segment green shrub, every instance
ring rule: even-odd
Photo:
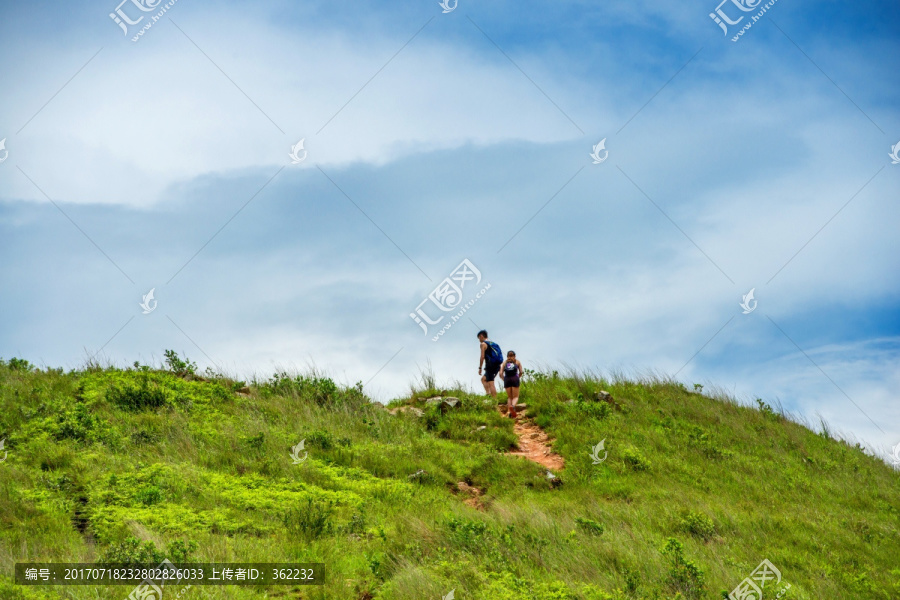
[[[185,542],[181,540],[176,540],[168,544],[165,553],[161,552],[152,541],[140,542],[136,537],[130,537],[117,544],[112,544],[104,549],[98,562],[110,564],[118,563],[123,564],[157,564],[167,559],[174,563],[184,563],[191,562],[193,553],[197,550],[198,544],[192,540]]]
[[[306,436],[306,439],[308,443],[322,450],[331,450],[335,445],[335,436],[329,431],[319,429],[321,430],[316,430]]]
[[[197,367],[196,363],[189,361],[186,356],[184,360],[173,350],[168,349],[164,351],[165,361],[169,371],[177,376],[182,377],[195,374]]]
[[[645,471],[650,469],[651,465],[650,461],[638,450],[636,448],[626,447],[622,452],[622,456],[623,460],[628,467],[635,471]]]
[[[288,509],[283,515],[282,520],[285,527],[289,530],[300,534],[309,539],[316,539],[332,533],[335,529],[332,520],[334,509],[334,502],[322,500],[317,501],[307,497],[305,506]]]
[[[148,485],[138,490],[134,495],[134,500],[146,506],[150,506],[159,502],[162,500],[162,492],[156,485]]]
[[[165,391],[156,384],[150,382],[150,376],[146,371],[139,374],[140,382],[138,386],[127,384],[120,386],[113,384],[106,391],[106,400],[124,409],[136,411],[140,410],[158,408],[166,404],[167,398]]]
[[[577,517],[576,516],[575,521],[579,527],[589,535],[599,536],[604,532],[604,528],[602,524],[587,518]]]
[[[694,562],[685,559],[683,553],[683,544],[675,538],[668,538],[662,552],[671,558],[671,565],[668,574],[668,583],[675,590],[689,599],[698,599],[705,588],[705,578],[703,572]]]
[[[6,364],[10,370],[15,371],[19,371],[30,372],[34,370],[34,366],[28,361],[24,359],[14,357],[9,359],[9,361],[4,361],[0,360],[0,365]]]
[[[609,415],[611,410],[609,404],[605,402],[596,402],[588,400],[584,400],[581,394],[579,393],[576,403],[574,405],[578,412],[585,416],[599,420],[605,420]]]
[[[715,533],[715,527],[713,521],[706,515],[702,513],[691,511],[682,518],[679,524],[679,528],[683,531],[706,541],[712,538]]]
[[[451,517],[447,524],[454,537],[464,546],[478,545],[488,529],[485,522],[466,519],[462,519],[455,517]]]
[[[55,435],[56,439],[73,439],[79,441],[93,441],[100,421],[96,415],[90,412],[86,405],[78,402],[72,409],[57,415],[56,420],[57,422]]]

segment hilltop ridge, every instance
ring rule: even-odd
[[[558,471],[509,454],[520,442],[513,424],[489,398],[459,389],[436,389],[431,380],[386,407],[370,402],[359,385],[342,388],[321,374],[277,374],[265,381],[237,381],[209,371],[200,377],[192,363],[168,352],[166,366],[124,368],[90,366],[81,370],[37,369],[22,359],[0,360],[0,433],[7,455],[0,468],[0,598],[23,599],[126,597],[130,590],[122,587],[27,587],[12,583],[15,562],[154,561],[166,557],[176,562],[322,562],[328,566],[325,586],[256,588],[192,587],[183,598],[438,599],[453,590],[457,600],[723,598],[767,559],[780,573],[780,582],[770,582],[763,597],[797,599],[841,598],[889,600],[900,597],[900,475],[862,449],[795,423],[761,400],[755,408],[666,379],[631,380],[590,375],[528,372],[520,389],[527,422],[541,429],[566,466]],[[460,403],[449,409],[427,399],[453,395]],[[596,398],[605,389],[614,402]]]

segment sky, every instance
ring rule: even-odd
[[[0,358],[22,357],[40,366],[75,369],[92,359],[115,365],[159,364],[169,348],[221,373],[249,379],[314,369],[348,386],[360,381],[374,400],[401,397],[429,371],[441,385],[479,389],[477,332],[481,327],[528,368],[665,377],[729,394],[747,405],[760,398],[820,431],[824,422],[832,433],[900,462],[900,157],[900,76],[900,2],[888,1],[747,0],[511,2],[214,2],[142,0],[103,3],[74,1],[0,6],[0,160]]]

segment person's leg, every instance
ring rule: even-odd
[[[489,392],[491,396],[496,399],[497,395],[497,392],[494,380],[490,380],[487,385],[488,389],[488,394]]]
[[[514,407],[517,405],[519,397],[519,387],[517,386],[515,387],[509,388],[512,394],[512,406]]]
[[[483,375],[481,379],[481,381],[485,390],[485,393],[491,393],[490,388],[493,384],[493,383],[489,384],[485,375]]]

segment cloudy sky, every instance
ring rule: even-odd
[[[371,397],[385,401],[404,393],[422,371],[432,368],[439,382],[478,386],[476,330],[485,327],[504,349],[515,349],[525,366],[662,374],[726,390],[747,403],[759,397],[887,454],[900,440],[900,168],[888,155],[900,141],[899,4],[895,1],[748,0],[509,2],[475,3],[401,2],[219,2],[128,0],[120,5],[77,1],[5,4],[0,11],[0,139],[6,138],[0,154],[0,357],[24,357],[40,365],[76,368],[92,356],[114,363],[157,362],[170,347],[206,366],[247,378],[314,366],[346,384],[362,381]],[[466,259],[479,273],[439,306],[428,297]],[[410,315],[418,308],[433,322],[426,334]],[[433,336],[463,307],[469,309],[435,341]],[[727,34],[709,16],[719,8]],[[152,288],[151,313],[139,305]]]

